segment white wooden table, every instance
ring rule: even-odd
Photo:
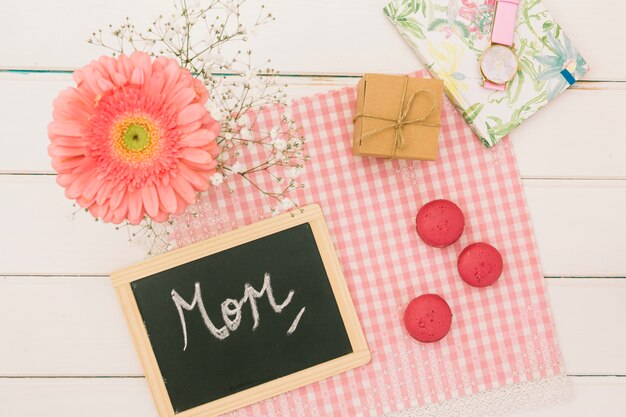
[[[170,0],[30,1],[0,0],[0,84],[0,337],[0,416],[13,417],[113,417],[150,417],[157,416],[107,274],[114,269],[143,258],[142,249],[128,245],[126,233],[94,221],[85,213],[70,219],[73,208],[56,183],[47,154],[46,126],[51,117],[51,101],[71,81],[69,73],[102,52],[85,41],[91,31],[130,16],[137,22],[146,22],[170,7]],[[543,0],[591,65],[589,76],[515,131],[512,135],[541,254],[550,300],[564,359],[574,390],[574,399],[567,404],[522,414],[526,416],[626,416],[626,133],[624,109],[626,98],[626,59],[623,30],[626,2],[614,0]],[[257,57],[269,57],[291,85],[289,92],[294,97],[355,83],[354,77],[365,72],[406,73],[423,67],[381,12],[385,0],[278,0],[265,2],[278,19],[252,40],[252,48]]]

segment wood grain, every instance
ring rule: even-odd
[[[275,22],[263,28],[258,36],[252,38],[249,46],[261,62],[268,58],[272,58],[272,65],[283,72],[317,74],[359,74],[365,72],[402,73],[421,68],[421,64],[381,11],[389,0],[310,0],[306,1],[270,0],[264,2],[277,18]],[[160,13],[167,14],[171,9],[172,0],[137,0],[130,2],[115,0],[104,2],[51,2],[43,0],[10,3],[10,13],[0,14],[0,26],[5,33],[18,34],[33,34],[20,38],[20,47],[16,48],[7,42],[1,51],[3,68],[77,68],[105,51],[87,44],[86,39],[90,33],[111,23],[121,22],[128,15],[139,28],[143,27]],[[623,3],[615,0],[597,0],[591,8],[587,0],[546,0],[546,6],[593,68],[586,79],[601,80],[626,80],[626,57],[623,53],[622,37],[613,33],[620,26],[626,7]],[[64,25],[68,18],[68,8],[73,16],[81,16]],[[250,2],[250,8],[255,8],[256,3]]]
[[[46,129],[51,114],[50,101],[71,82],[68,74],[21,74],[0,72],[0,187],[3,233],[0,239],[0,273],[17,274],[0,278],[0,374],[19,378],[0,378],[0,416],[31,417],[42,415],[74,417],[153,417],[157,414],[143,378],[103,378],[99,376],[139,376],[142,372],[107,277],[27,276],[31,274],[103,274],[143,258],[143,250],[126,244],[126,233],[95,222],[86,214],[68,221],[72,208],[52,179],[31,174],[50,174]],[[625,231],[626,134],[622,125],[625,82],[580,82],[512,133],[546,275],[556,276],[626,276],[626,264],[623,260]],[[380,11],[387,0],[302,1],[270,0],[266,4],[278,20],[262,30],[250,44],[258,61],[272,57],[274,67],[296,76],[289,78],[291,98],[355,83],[354,79],[327,76],[373,72],[403,73],[422,68],[418,60]],[[171,6],[171,0],[150,0],[94,2],[30,0],[3,4],[0,15],[0,68],[41,70],[79,68],[104,51],[85,43],[88,33],[129,16],[141,25]],[[625,280],[617,278],[567,278],[546,280],[564,360],[569,373],[585,374],[626,375]],[[626,3],[615,0],[544,0],[547,7],[591,65],[586,80],[626,81],[626,61],[620,30]],[[573,377],[574,399],[565,405],[522,413],[519,417],[585,417],[590,415],[620,417],[626,414],[626,377]],[[34,374],[55,378],[26,378]],[[56,378],[58,376],[84,376],[88,378]]]
[[[626,101],[626,83],[580,83],[556,99],[548,106],[533,116],[512,133],[512,139],[518,158],[521,176],[527,178],[626,178],[626,131],[614,128],[614,123],[622,117],[622,103]],[[0,125],[0,138],[3,138],[4,152],[0,152],[0,173],[53,173],[46,150],[48,145],[47,126],[51,119],[52,102],[59,92],[72,84],[70,74],[0,74],[0,114],[8,115]],[[293,99],[342,87],[356,85],[357,78],[317,77],[280,77],[281,81],[288,84],[287,93]],[[598,109],[592,115],[588,114],[589,109]]]

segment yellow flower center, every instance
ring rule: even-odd
[[[115,154],[121,159],[129,163],[140,163],[153,158],[157,150],[157,146],[159,141],[159,130],[156,124],[151,120],[145,116],[133,115],[121,117],[114,125],[110,136]]]

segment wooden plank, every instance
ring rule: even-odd
[[[580,83],[577,88],[566,92],[554,100],[550,105],[538,112],[516,129],[511,135],[522,177],[531,178],[626,178],[626,132],[622,127],[621,110],[626,99],[626,83]]]
[[[2,198],[3,233],[0,239],[0,273],[35,274],[59,272],[73,274],[109,273],[115,268],[133,263],[145,258],[147,250],[129,243],[129,230],[117,230],[114,225],[97,222],[88,214],[81,211],[65,198],[62,189],[56,184],[54,176],[0,176],[0,194]]]
[[[544,274],[548,276],[626,276],[626,264],[622,255],[626,252],[626,224],[622,224],[623,215],[626,211],[626,181],[617,181],[537,180],[524,180],[527,202],[530,210],[543,267]]]
[[[0,320],[0,334],[11,343],[0,343],[0,376],[141,376],[143,372],[133,346],[111,284],[108,277],[24,277],[10,276],[0,278],[0,317],[15,317],[19,320]],[[566,368],[569,373],[580,375],[615,374],[626,375],[626,334],[618,330],[623,328],[623,319],[626,315],[626,279],[605,278],[547,279],[547,287]]]
[[[577,87],[559,97],[549,106],[536,114],[516,130],[512,136],[518,157],[521,175],[528,178],[565,177],[592,178],[626,178],[626,142],[623,131],[618,126],[621,119],[622,104],[626,99],[626,83],[579,83]],[[0,125],[0,136],[3,140],[4,150],[0,155],[0,173],[53,173],[46,150],[48,144],[47,125],[51,119],[52,102],[58,93],[72,83],[69,74],[0,74],[0,114],[7,115]],[[292,99],[354,84],[358,81],[352,78],[296,77],[284,77],[280,79],[289,84],[287,91]]]
[[[0,282],[0,310],[5,318],[14,317],[16,320],[0,320],[0,328],[5,340],[12,342],[0,344],[3,355],[0,359],[0,375],[72,375],[79,376],[110,375],[115,376],[144,375],[111,284],[108,277],[81,277],[77,278],[63,277],[1,277]]]
[[[261,29],[259,34],[251,39],[249,45],[261,63],[265,58],[271,58],[274,67],[284,72],[303,73],[319,73],[408,72],[420,67],[420,63],[393,26],[383,14],[382,9],[389,0],[345,0],[341,2],[330,0],[300,1],[270,0],[264,2],[277,18],[275,22]],[[119,23],[128,15],[140,29],[160,13],[165,15],[171,12],[172,0],[138,0],[131,2],[116,0],[105,2],[83,2],[33,0],[26,2],[13,2],[9,11],[0,15],[0,25],[5,33],[19,34],[20,48],[11,47],[7,41],[2,52],[4,68],[77,68],[105,51],[85,43],[90,33],[111,23]],[[598,80],[625,79],[626,56],[615,51],[622,51],[622,38],[614,33],[626,11],[626,4],[610,0],[597,0],[592,8],[586,0],[545,0],[547,7],[591,65],[592,71],[587,78]],[[259,2],[249,2],[243,12],[253,14]],[[68,16],[81,16],[69,23]],[[324,59],[319,58],[323,50]]]
[[[3,400],[0,404],[0,414],[15,417],[36,417],[50,414],[50,410],[54,410],[55,415],[61,415],[65,417],[112,417],[153,417],[157,415],[149,394],[147,385],[143,379],[30,379],[0,379],[0,390],[3,394]],[[612,377],[570,377],[573,395],[571,400],[560,405],[516,414],[512,417],[587,417],[593,415],[605,417],[622,417],[626,408],[626,378]]]
[[[626,279],[607,278],[603,279],[583,278],[547,279],[548,293],[557,335],[561,349],[566,370],[570,374],[598,375],[602,374],[619,375],[626,375],[626,336],[623,321],[626,316]]]
[[[70,417],[154,417],[158,415],[149,392],[146,382],[143,378],[73,379],[29,379],[0,379],[0,415],[15,417],[59,416]]]
[[[0,274],[105,274],[143,259],[146,251],[139,246],[128,244],[128,230],[116,230],[115,225],[98,223],[87,213],[80,212],[72,216],[76,209],[64,196],[63,191],[55,182],[55,176],[27,176],[5,175],[0,177],[0,193],[3,197],[2,214],[6,220],[0,240],[0,250],[3,260],[0,264]],[[626,229],[626,180],[570,180],[523,180],[533,221],[545,276],[626,276],[626,266],[621,256],[626,250],[626,234],[617,232]]]

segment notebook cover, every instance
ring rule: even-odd
[[[489,45],[495,0],[394,0],[385,7],[384,11],[432,74],[444,81],[444,87],[448,95],[485,146],[490,147],[497,143],[525,120],[565,90],[588,71],[587,63],[546,9],[541,0],[520,0],[514,39],[514,49],[519,59],[519,70],[514,79],[510,82],[506,91],[495,91],[484,88],[478,62],[482,53]]]

